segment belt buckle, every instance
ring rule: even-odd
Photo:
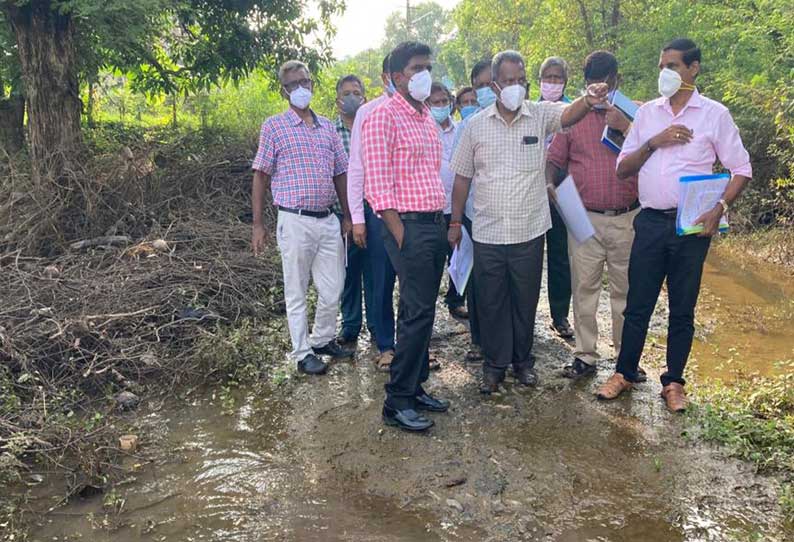
[[[620,212],[621,211],[609,209],[611,210],[606,210],[604,211],[604,215],[610,217],[614,217],[619,215]]]

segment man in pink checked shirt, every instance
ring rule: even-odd
[[[731,115],[725,106],[699,94],[694,82],[700,70],[701,50],[690,39],[675,39],[662,49],[659,65],[659,92],[663,97],[647,103],[639,109],[618,160],[617,176],[627,180],[639,174],[639,199],[642,209],[634,221],[635,236],[629,261],[629,287],[625,312],[622,342],[615,374],[596,391],[599,399],[613,399],[631,388],[636,376],[650,320],[663,283],[666,279],[669,301],[669,319],[667,343],[667,371],[661,375],[662,395],[670,411],[678,412],[686,409],[683,374],[691,348],[694,332],[694,312],[699,292],[703,266],[712,236],[717,233],[720,219],[744,189],[752,175],[750,160]],[[733,175],[721,200],[697,220],[705,229],[700,235],[678,236],[676,230],[676,207],[678,203],[679,179],[687,175],[710,174],[717,159]]]
[[[373,314],[366,316],[373,321],[375,340],[379,353],[376,363],[380,370],[387,372],[394,357],[395,333],[395,325],[393,303],[393,292],[395,280],[395,272],[386,252],[382,235],[384,226],[382,221],[364,200],[364,183],[365,175],[362,148],[362,126],[371,113],[387,101],[395,93],[388,69],[389,55],[383,59],[382,78],[384,92],[381,96],[361,106],[356,115],[351,134],[349,163],[347,177],[348,200],[353,226],[353,237],[356,244],[361,247],[366,247],[370,265],[372,281],[372,297],[369,301],[369,307]]]
[[[403,42],[390,53],[389,62],[390,77],[396,89],[394,96],[373,112],[364,122],[362,130],[366,197],[375,212],[380,213],[386,226],[383,236],[387,252],[399,278],[400,296],[395,357],[391,365],[383,412],[384,423],[412,431],[424,431],[432,426],[433,422],[417,411],[445,412],[449,407],[449,402],[432,397],[422,386],[429,374],[429,346],[435,314],[435,305],[446,258],[446,225],[443,213],[446,198],[440,175],[442,149],[437,127],[425,102],[431,94],[431,51],[428,46],[414,42]]]

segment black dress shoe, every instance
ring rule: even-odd
[[[483,370],[482,381],[480,389],[480,392],[484,394],[490,394],[498,392],[500,383],[504,380],[505,374],[489,370]]]
[[[416,410],[420,410],[432,412],[446,412],[450,405],[449,401],[442,399],[438,399],[426,393],[416,396]]]
[[[583,361],[579,358],[575,358],[573,363],[564,367],[562,373],[564,377],[576,380],[585,377],[591,376],[596,374],[597,368],[595,364],[589,364]]]
[[[641,367],[638,367],[636,374],[636,376],[634,382],[638,383],[642,383],[647,381],[647,374],[645,370]]]
[[[298,362],[298,370],[303,373],[311,375],[320,375],[325,373],[328,367],[326,363],[325,363],[313,354],[309,354]]]
[[[524,366],[513,370],[514,375],[521,385],[535,387],[538,383],[538,377],[534,369],[529,367]]]
[[[341,358],[352,357],[354,354],[354,350],[345,349],[338,344],[336,340],[332,340],[322,347],[312,347],[313,350],[316,355],[327,355],[336,358]]]
[[[419,432],[427,430],[434,425],[433,421],[426,418],[413,409],[399,410],[394,409],[384,404],[382,415],[383,420],[386,425],[398,427],[407,431]]]
[[[551,323],[550,327],[558,336],[564,339],[572,339],[574,336],[574,331],[569,322],[567,318],[563,318],[562,320]]]

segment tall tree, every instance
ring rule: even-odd
[[[18,61],[16,54],[16,46],[13,41],[8,23],[0,11],[0,155],[4,153],[13,154],[22,148],[24,141],[24,112],[25,106]]]
[[[135,0],[0,0],[0,7],[10,23],[16,43],[25,88],[27,93],[31,154],[36,166],[52,166],[57,175],[64,159],[70,159],[80,144],[80,118],[79,77],[82,73],[89,82],[101,67],[116,67],[128,72],[138,90],[169,93],[192,92],[222,82],[246,77],[257,64],[270,68],[288,57],[299,56],[313,65],[329,60],[330,16],[344,8],[344,0],[317,0],[319,18],[306,17],[308,2],[304,0]]]

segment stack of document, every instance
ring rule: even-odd
[[[616,89],[610,103],[623,113],[632,123],[639,108],[633,101]],[[624,135],[619,131],[613,129],[606,125],[602,137],[602,143],[616,153],[620,153],[625,139]]]
[[[677,234],[681,236],[701,233],[704,229],[702,224],[695,224],[696,220],[704,213],[714,208],[723,196],[730,179],[730,175],[726,173],[720,174],[682,176],[679,181],[679,199],[676,224]],[[726,217],[723,213],[719,226],[719,231],[723,233],[727,231],[729,227]]]

